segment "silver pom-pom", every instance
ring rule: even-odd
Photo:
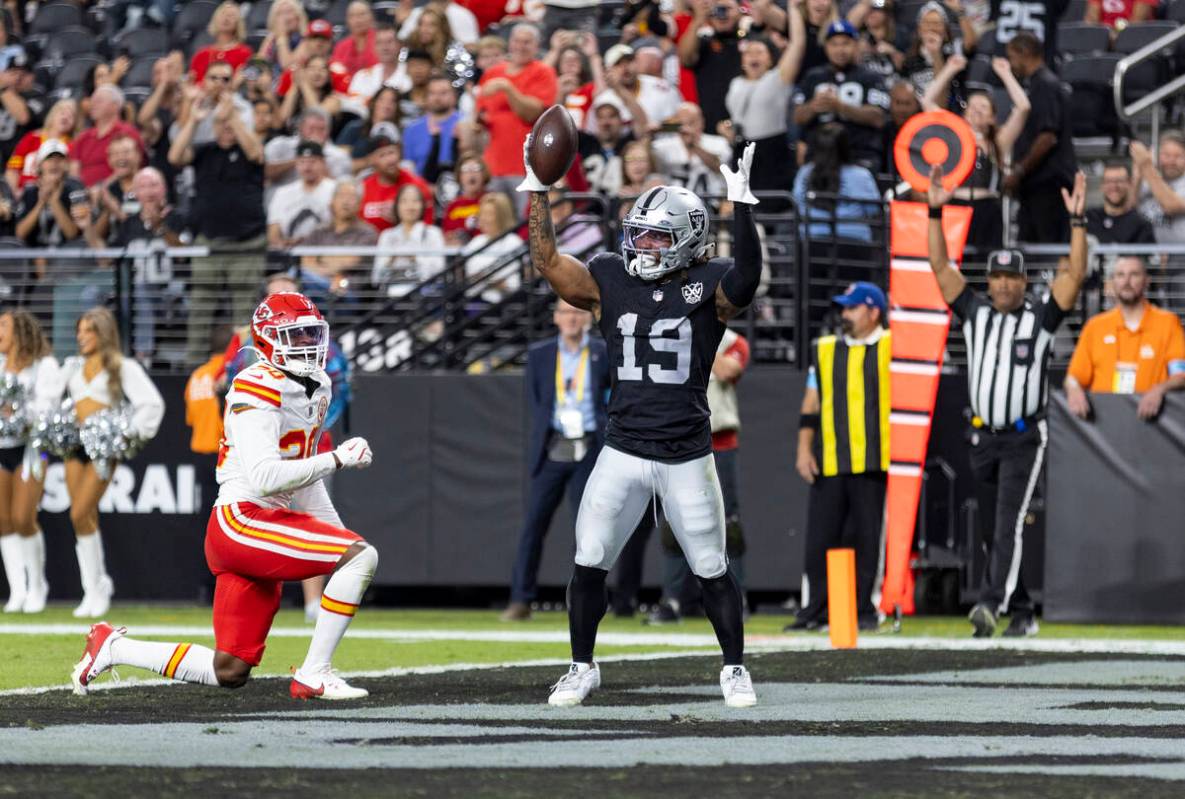
[[[58,409],[42,413],[37,416],[30,430],[29,445],[38,451],[64,458],[72,456],[78,452],[81,447],[78,425],[72,400],[65,400]]]
[[[145,443],[135,432],[132,422],[132,407],[125,404],[118,407],[100,410],[87,417],[79,428],[79,437],[84,451],[94,464],[99,476],[109,480],[114,463],[128,460],[140,451]]]
[[[0,438],[10,438],[23,439],[31,426],[27,412],[27,394],[16,375],[10,372],[4,372],[0,377]]]

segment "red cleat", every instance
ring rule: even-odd
[[[85,695],[91,682],[104,672],[112,668],[111,644],[127,632],[126,628],[115,628],[105,621],[93,624],[87,637],[86,649],[83,656],[74,667],[71,676],[73,690],[76,695]]]
[[[306,673],[297,669],[290,684],[290,696],[295,699],[347,700],[368,697],[368,692],[364,689],[351,686],[330,668],[316,673]]]

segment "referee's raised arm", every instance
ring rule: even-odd
[[[928,249],[930,265],[935,275],[944,300],[948,305],[954,302],[964,290],[967,282],[960,272],[950,265],[945,237],[942,225],[942,209],[952,197],[952,192],[943,188],[942,183],[943,173],[940,166],[934,165],[931,169],[928,193],[929,214],[928,237]],[[1085,250],[1082,260],[1085,264]]]
[[[1086,221],[1084,216],[1086,191],[1086,179],[1084,173],[1080,171],[1076,174],[1072,193],[1062,187],[1061,191],[1071,222],[1071,232],[1069,265],[1068,269],[1060,270],[1051,285],[1051,296],[1062,311],[1068,312],[1073,309],[1086,275],[1088,256]]]

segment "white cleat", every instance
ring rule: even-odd
[[[84,695],[88,693],[89,685],[99,676],[113,666],[111,651],[111,644],[126,634],[126,628],[115,628],[107,622],[100,622],[92,626],[87,637],[86,648],[83,656],[74,667],[71,676],[73,690],[76,695]]]
[[[600,687],[601,683],[599,667],[596,663],[590,664],[584,664],[572,663],[568,672],[552,687],[548,702],[550,706],[565,707],[570,707],[581,704],[592,692]]]
[[[722,670],[720,676],[720,683],[725,702],[728,707],[740,708],[751,707],[757,705],[757,699],[750,675],[745,666],[725,666]]]
[[[310,699],[331,700],[347,700],[364,698],[370,694],[367,690],[350,685],[331,668],[315,673],[308,673],[298,670],[294,673],[290,686],[290,696],[295,699],[306,700]]]
[[[110,608],[111,598],[114,592],[113,580],[108,576],[103,576],[95,586],[85,592],[81,602],[71,614],[76,618],[99,618],[107,614]]]
[[[20,613],[27,599],[27,591],[21,587],[16,590],[13,590],[3,608],[3,613]]]
[[[35,614],[43,612],[46,608],[49,589],[49,584],[41,581],[38,585],[32,586],[28,589],[22,609],[22,612],[26,614]]]

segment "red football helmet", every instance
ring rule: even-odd
[[[281,292],[268,297],[261,302],[254,313],[251,325],[253,344],[262,357],[278,368],[299,376],[308,376],[325,367],[328,349],[329,333],[328,325],[314,304],[304,295],[294,292]]]

